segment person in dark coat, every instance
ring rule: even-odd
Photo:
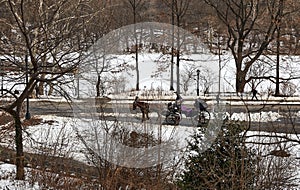
[[[258,92],[254,87],[251,92],[252,92],[252,101],[255,97],[256,100],[258,100],[257,95]]]

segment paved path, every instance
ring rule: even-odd
[[[254,101],[248,101],[249,104],[246,102],[246,106],[242,101],[240,104],[237,104],[237,101],[233,101],[226,104],[226,111],[230,113],[251,112],[262,112],[260,111],[269,112],[269,111],[276,112],[300,112],[300,102],[289,102],[282,104],[274,102],[262,104],[258,104]],[[74,106],[74,103],[69,103],[65,101],[38,100],[33,100],[35,101],[30,101],[30,111],[34,114],[63,114],[70,115],[73,113],[72,106]],[[104,112],[111,112],[112,104],[109,102],[103,104]],[[92,104],[85,100],[75,102],[80,105],[88,104]],[[129,107],[132,105],[129,100],[125,103],[118,103],[123,104]],[[163,107],[170,101],[165,101]],[[150,105],[155,104],[149,101]],[[191,105],[193,103],[187,103]]]
[[[90,103],[89,101],[85,100],[77,101],[74,106],[74,103],[69,103],[65,101],[58,101],[42,100],[36,101],[30,101],[30,111],[32,116],[37,115],[48,115],[50,114],[59,116],[74,117],[73,108],[77,106],[88,105],[87,108],[91,107],[89,111],[93,109],[97,110],[99,112],[105,112],[104,117],[102,113],[102,119],[112,120],[116,119],[113,115],[117,106],[118,113],[127,113],[131,111],[131,105],[130,101],[123,101],[127,103],[112,104],[111,102],[103,101],[98,107],[94,107],[94,103]],[[230,113],[238,113],[242,112],[247,113],[248,111],[252,113],[265,112],[277,112],[282,115],[287,114],[298,113],[300,110],[300,104],[292,102],[287,102],[285,105],[272,102],[264,105],[260,105],[253,101],[249,101],[251,102],[247,105],[238,105],[235,101],[233,105],[227,104],[226,107],[226,111]],[[300,120],[299,116],[295,118],[294,117],[293,121],[284,118],[280,118],[276,121],[272,122],[251,122],[250,130],[259,131],[274,131],[284,133],[295,133],[300,134]],[[187,119],[183,117],[181,124],[187,126],[192,126],[191,122]],[[119,120],[124,121],[128,120],[128,115],[124,115],[120,114],[117,119]],[[151,122],[158,123],[157,115],[154,114],[153,119],[152,117]],[[129,116],[136,117],[141,116],[140,114],[129,115]],[[139,122],[139,118],[135,118],[136,122]],[[156,104],[151,102],[150,102],[150,105]],[[162,104],[167,104],[168,100],[166,102]],[[89,117],[87,115],[82,117]],[[161,106],[164,107],[165,105]]]

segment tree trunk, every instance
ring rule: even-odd
[[[236,81],[236,92],[239,93],[243,93],[244,91],[245,86],[247,81],[246,80],[246,73],[242,71],[237,70]]]
[[[44,95],[44,82],[42,81],[40,81],[37,88],[38,89],[37,92],[36,96],[38,97],[40,95]]]
[[[96,97],[100,97],[100,87],[101,81],[100,83],[101,79],[100,75],[99,74],[97,78],[96,89]]]
[[[171,58],[171,69],[170,73],[171,71],[170,76],[171,74],[170,79],[170,90],[173,91],[174,89],[174,57],[173,53],[172,53]],[[173,52],[174,48],[172,46],[172,52]]]
[[[136,50],[136,59],[135,57],[136,61],[136,76],[137,74],[136,79],[136,90],[139,91],[139,71],[138,56],[138,50]]]
[[[138,53],[139,49],[137,36],[136,29],[136,9],[135,7],[133,11],[134,23],[134,29],[135,45],[135,53],[136,69],[136,90],[139,91],[139,68],[138,57]]]
[[[176,50],[177,54],[176,52],[177,58],[176,62],[177,70],[177,89],[176,89],[178,94],[180,94],[180,72],[179,68],[180,62],[180,28],[179,30],[180,24],[180,17],[181,16],[177,15],[177,52]]]
[[[18,113],[16,111],[12,111],[9,113],[13,116],[15,124],[15,136],[16,154],[16,175],[16,179],[19,180],[23,180],[25,179],[24,166],[24,159],[23,144],[22,129],[21,120]]]
[[[53,94],[54,89],[53,85],[54,86],[52,82],[50,82],[48,83],[49,87],[48,96],[49,96]]]
[[[172,19],[171,17],[172,23],[172,39],[171,56],[171,71],[170,76],[171,74],[170,79],[170,90],[173,91],[174,89],[174,53],[172,52],[175,52],[174,45],[174,39],[175,35],[174,37],[175,30],[174,32],[175,28],[174,26],[175,24],[174,7],[175,4],[174,0],[172,0],[172,13],[171,15]]]
[[[280,86],[280,82],[279,77],[280,79],[280,72],[279,74],[280,68],[279,70],[280,60],[280,27],[278,27],[277,30],[277,48],[276,52],[277,50],[276,55],[277,53],[276,58],[276,81],[275,96],[280,96],[280,89],[279,91]]]

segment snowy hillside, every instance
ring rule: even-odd
[[[199,88],[202,96],[205,90],[209,92],[218,92],[219,84],[219,67],[221,72],[220,83],[220,92],[235,92],[235,62],[228,53],[221,56],[220,69],[218,55],[208,54],[194,54],[182,56],[179,68],[181,91],[183,95],[196,95],[197,83],[197,70],[199,70]],[[141,52],[139,58],[140,90],[159,90],[168,91],[170,88],[170,76],[171,70],[170,61],[170,55],[164,55],[160,53],[155,53]],[[109,62],[111,68],[116,63],[127,63],[122,70],[115,72],[104,72],[100,74],[105,86],[105,90],[104,94],[125,92],[129,92],[135,88],[136,82],[136,75],[134,54],[127,54],[123,55],[111,55]],[[87,92],[95,92],[96,81],[97,77],[96,70],[90,69],[83,69],[79,81],[80,96],[85,97]],[[280,76],[286,78],[294,78],[300,75],[300,57],[282,57],[282,61]],[[249,73],[255,76],[275,76],[275,57],[265,57],[261,59],[269,62],[262,65],[260,61],[253,65],[253,70]],[[281,93],[288,95],[299,95],[300,89],[300,79],[293,79],[284,84],[281,84]],[[275,84],[267,80],[257,80],[252,81],[260,94],[267,94],[275,90]],[[245,86],[245,92],[250,92],[252,87],[252,82]],[[176,73],[177,67],[174,66],[174,86],[176,90]],[[91,67],[96,69],[96,66]]]

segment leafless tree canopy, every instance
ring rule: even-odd
[[[17,179],[24,179],[23,156],[22,133],[20,113],[23,101],[31,94],[38,84],[42,88],[44,83],[48,83],[51,88],[54,84],[65,83],[68,81],[63,78],[65,74],[74,71],[82,58],[82,53],[88,46],[91,40],[87,40],[92,33],[87,31],[88,28],[93,28],[91,23],[95,17],[99,16],[99,10],[91,9],[93,6],[90,1],[83,0],[65,1],[26,1],[22,0],[18,1],[7,0],[0,3],[2,16],[0,21],[1,27],[0,53],[1,57],[2,69],[5,68],[9,71],[17,72],[16,76],[11,80],[15,80],[15,85],[10,89],[3,89],[4,93],[14,96],[15,99],[9,104],[1,107],[1,109],[9,113],[14,117],[16,132],[17,166]],[[19,85],[23,86],[22,91],[15,95],[15,87]],[[23,82],[26,76],[26,84]]]
[[[50,94],[56,89],[64,96],[69,97],[62,87],[74,79],[68,75],[73,76],[78,73],[78,65],[83,64],[89,49],[105,35],[117,28],[130,24],[147,21],[156,21],[164,23],[171,23],[200,37],[212,53],[217,54],[224,50],[229,50],[234,58],[236,69],[236,92],[243,92],[246,84],[252,82],[253,87],[265,80],[274,81],[275,76],[265,76],[266,70],[270,68],[272,63],[266,64],[260,57],[277,54],[288,56],[299,55],[300,21],[300,2],[292,0],[164,0],[28,0],[1,0],[0,5],[0,57],[1,75],[8,74],[6,80],[13,81],[14,85],[8,89],[1,89],[1,97],[13,97],[5,104],[0,104],[0,110],[7,113],[0,116],[0,125],[4,120],[15,127],[15,138],[17,174],[16,178],[21,180],[25,178],[24,167],[22,112],[25,99],[35,94],[42,95],[47,87]],[[272,189],[279,186],[285,188],[294,187],[294,171],[286,171],[286,168],[293,167],[294,162],[288,159],[284,160],[280,158],[290,156],[282,143],[292,142],[299,145],[299,135],[293,138],[274,135],[277,142],[267,142],[267,145],[277,145],[281,149],[267,150],[271,153],[264,155],[259,151],[256,166],[260,168],[252,179],[257,181],[243,181],[262,189]],[[151,185],[157,181],[157,188],[175,188],[173,184],[168,184],[172,179],[174,171],[168,172],[162,172],[160,166],[143,170],[129,169],[115,166],[98,158],[93,164],[98,169],[97,173],[101,178],[103,186],[115,188],[128,188],[130,183],[132,188],[147,188],[151,189]],[[140,143],[152,137],[144,134],[133,134],[127,131],[117,131],[116,135],[122,143],[135,144],[137,136]],[[286,95],[290,95],[294,92],[296,87],[289,80],[300,78],[291,74],[289,78],[279,78],[282,82],[281,91]],[[172,47],[168,47],[167,55],[177,55],[177,66],[179,66],[180,54],[179,42],[183,37],[179,35],[172,38]],[[135,52],[137,76],[139,75],[138,64],[138,46],[141,41],[135,33],[133,48],[129,51]],[[230,161],[228,169],[235,169],[236,164],[245,164],[238,156]],[[98,72],[97,95],[100,96],[100,86],[106,82]],[[96,65],[102,68],[101,72],[119,71],[100,63]],[[189,70],[183,83],[187,85],[193,77]],[[241,181],[250,169],[239,165],[238,169],[243,170]],[[199,78],[208,85],[202,88],[209,88],[210,77]],[[229,159],[235,153],[233,149],[228,149]],[[214,169],[213,164],[207,166],[207,173]],[[167,48],[162,46],[159,51],[164,54]],[[212,161],[218,162],[213,152]],[[225,175],[217,181],[221,184]],[[89,158],[94,159],[94,155],[90,153]],[[243,135],[243,148],[246,143]],[[238,183],[232,176],[233,183]],[[105,164],[101,168],[98,164]],[[151,178],[150,182],[144,179]],[[273,156],[280,157],[275,160]],[[197,68],[192,68],[194,73]],[[1,132],[1,137],[6,135]],[[129,45],[125,43],[121,47]],[[176,76],[179,77],[179,69]]]

